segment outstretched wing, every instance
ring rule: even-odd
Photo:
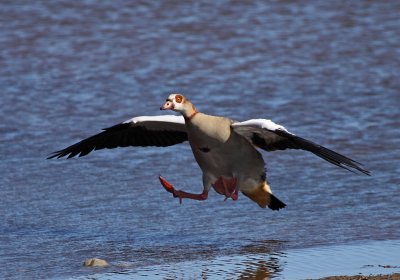
[[[104,131],[81,141],[66,148],[55,152],[50,155],[47,159],[56,158],[60,158],[66,156],[70,158],[78,155],[79,157],[87,155],[93,150],[110,149],[118,147],[137,146],[169,146],[181,143],[187,140],[187,133],[183,116],[165,115],[163,116],[142,116],[133,118],[111,127],[103,129]]]
[[[311,152],[329,162],[335,165],[353,172],[354,169],[370,176],[370,172],[362,167],[362,164],[336,152],[291,133],[284,127],[276,124],[269,120],[263,119],[252,119],[244,122],[234,122],[232,125],[234,131],[246,138],[255,146],[268,151],[291,149],[302,149]]]

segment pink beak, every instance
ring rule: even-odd
[[[174,103],[168,100],[167,100],[165,104],[159,108],[161,109],[159,110],[173,110],[174,108]]]

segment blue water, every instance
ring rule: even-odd
[[[115,264],[128,263],[130,270],[201,260],[205,262],[237,255],[237,266],[243,265],[242,251],[264,257],[272,251],[287,252],[323,246],[342,246],[380,241],[400,241],[400,177],[400,78],[400,3],[393,1],[319,1],[233,2],[225,1],[177,2],[115,1],[109,2],[79,1],[1,1],[0,6],[0,154],[2,159],[0,163],[0,279],[43,279],[79,277],[103,272],[82,267],[85,258],[98,257]],[[48,154],[134,116],[160,114],[159,107],[171,91],[180,91],[191,99],[200,111],[241,120],[252,118],[269,118],[301,136],[319,143],[361,162],[373,173],[372,177],[351,174],[302,151],[282,151],[262,154],[267,161],[268,177],[275,194],[289,206],[282,211],[274,212],[260,208],[242,195],[237,202],[227,201],[213,192],[206,202],[186,201],[181,205],[162,189],[157,178],[160,173],[179,188],[195,192],[201,191],[201,174],[186,143],[168,148],[132,148],[98,151],[84,158],[65,160],[45,160]],[[184,270],[181,278],[190,275],[190,271]],[[277,263],[282,274],[286,267]],[[224,262],[218,262],[219,267],[224,270]],[[259,243],[267,244],[259,251]]]

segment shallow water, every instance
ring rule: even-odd
[[[200,262],[204,265],[233,256],[233,264],[242,267],[246,265],[245,255],[268,256],[271,251],[289,255],[292,250],[304,250],[303,265],[308,263],[309,248],[330,248],[351,244],[369,244],[373,241],[400,240],[399,188],[400,100],[400,20],[400,4],[394,1],[337,1],[333,3],[324,1],[234,2],[227,1],[192,3],[166,2],[124,2],[100,3],[88,0],[80,2],[62,1],[0,2],[0,118],[1,175],[0,180],[0,278],[68,278],[100,273],[82,266],[83,259],[99,256],[115,264],[127,263],[131,272],[183,262]],[[261,209],[242,195],[237,202],[228,201],[213,192],[206,202],[185,201],[182,206],[161,188],[157,176],[161,174],[180,188],[197,192],[201,190],[201,174],[186,144],[165,148],[138,148],[96,152],[84,158],[65,160],[44,160],[48,154],[93,134],[101,129],[138,115],[158,115],[159,107],[169,93],[178,90],[187,95],[201,112],[228,116],[240,120],[262,117],[271,119],[299,135],[329,147],[361,162],[373,173],[372,177],[357,175],[344,171],[302,151],[286,151],[263,154],[267,162],[268,176],[275,194],[288,205],[283,211],[275,212]],[[217,261],[217,271],[226,271],[229,267],[222,261]],[[178,275],[165,278],[188,278],[190,270]],[[280,266],[283,274],[289,267]],[[267,261],[266,267],[275,267]]]
[[[130,263],[117,263],[108,268],[109,272],[105,272],[96,274],[74,278],[75,280],[96,279],[214,279],[313,279],[335,275],[366,275],[389,274],[400,271],[399,261],[400,241],[377,241],[359,244],[324,246],[313,248],[286,250],[282,251],[278,241],[270,241],[268,242],[260,242],[256,245],[259,250],[244,250],[238,255],[228,255],[211,258],[173,263],[168,263],[161,265],[130,268]]]

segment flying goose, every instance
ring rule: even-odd
[[[160,110],[170,110],[180,113],[181,116],[170,115],[154,116],[139,116],[105,129],[100,133],[85,139],[64,149],[52,153],[47,159],[54,158],[84,156],[95,150],[132,146],[169,146],[188,141],[190,145],[195,158],[203,173],[203,191],[199,195],[175,189],[165,178],[159,176],[160,181],[165,190],[171,193],[182,202],[183,198],[198,200],[206,200],[211,187],[219,194],[225,196],[225,200],[229,198],[237,201],[239,191],[263,208],[267,206],[273,210],[278,210],[287,206],[273,195],[266,178],[265,163],[260,152],[256,148],[268,151],[291,149],[300,149],[308,151],[335,165],[353,172],[357,171],[370,176],[370,172],[358,162],[322,146],[291,133],[284,127],[266,119],[252,119],[240,122],[223,117],[208,115],[197,111],[193,104],[184,96],[178,93],[173,93],[167,98],[165,104],[161,106]]]

